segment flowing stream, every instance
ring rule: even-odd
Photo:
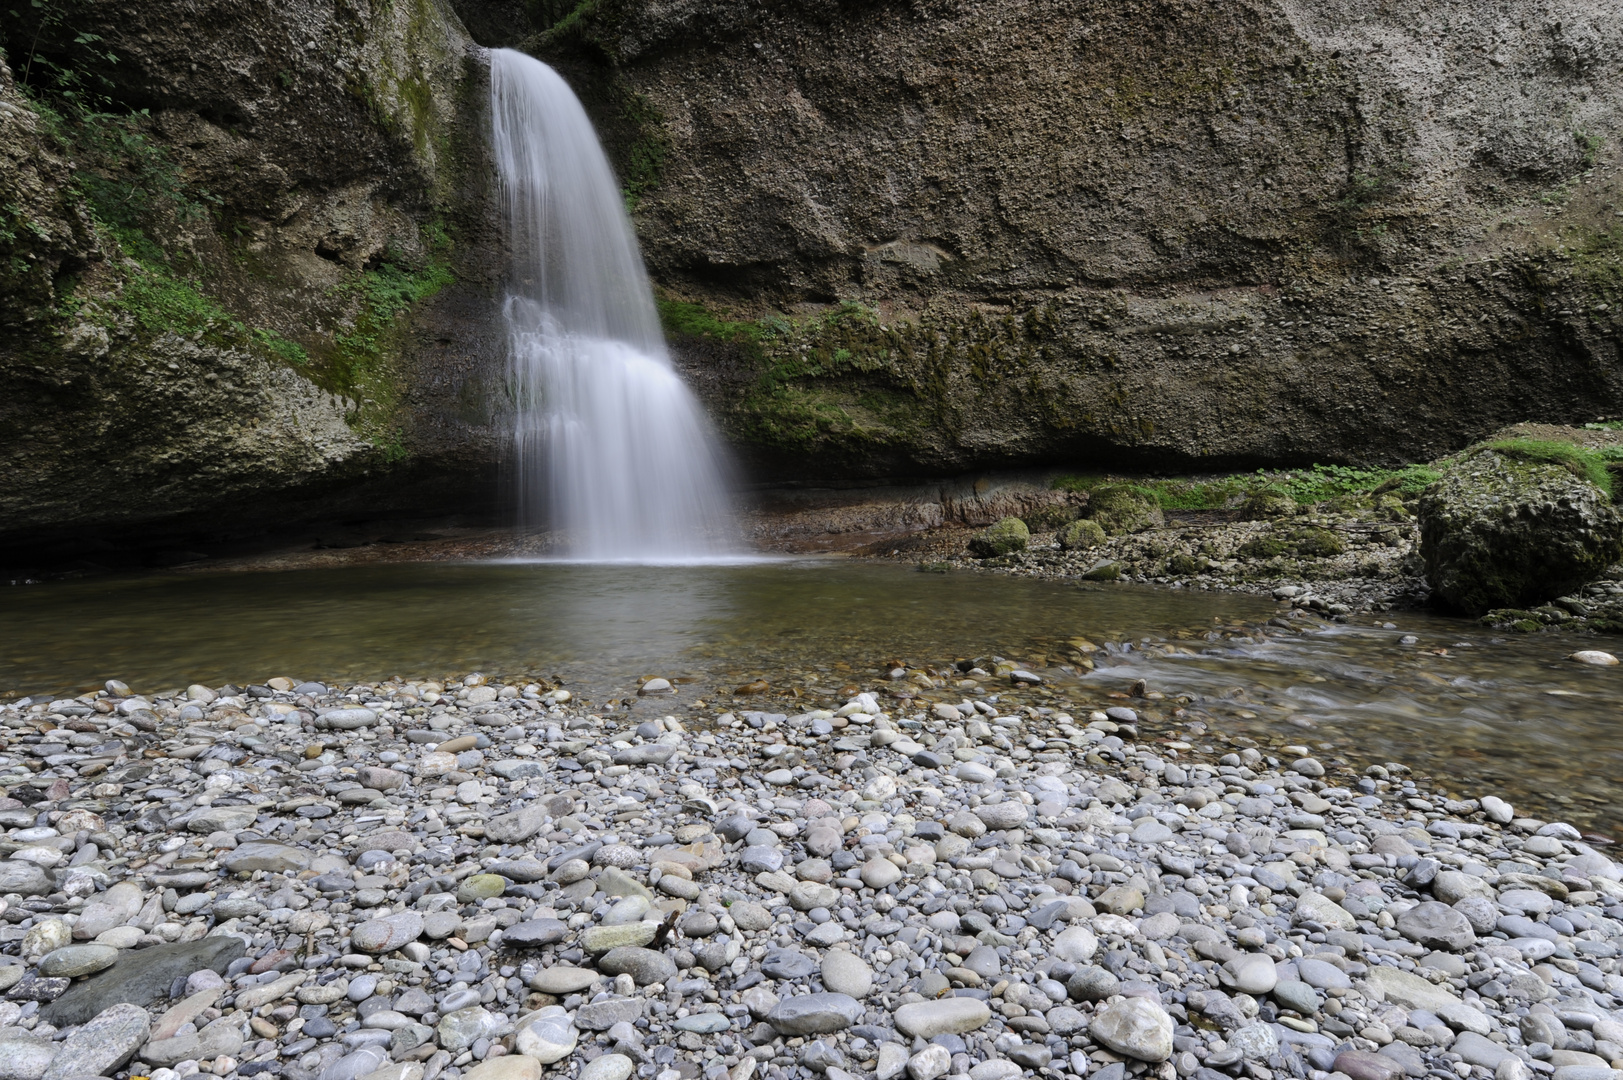
[[[587,561],[686,562],[726,556],[735,550],[725,462],[701,407],[670,365],[652,293],[619,187],[582,105],[554,69],[517,51],[496,49],[490,56],[493,141],[512,258],[504,315],[509,333],[514,452],[522,523],[561,530],[569,556]]]

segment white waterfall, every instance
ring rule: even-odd
[[[564,533],[569,556],[592,561],[681,562],[727,555],[736,543],[723,457],[703,410],[670,364],[652,294],[620,189],[582,106],[563,79],[550,67],[522,53],[504,49],[491,52],[493,142],[513,261],[504,312],[510,339],[510,384],[521,519],[528,525],[548,524]]]

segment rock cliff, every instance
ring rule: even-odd
[[[136,534],[389,507],[485,505],[498,459],[500,232],[492,218],[481,45],[517,45],[559,66],[585,99],[621,172],[679,361],[757,478],[833,482],[1045,463],[1185,467],[1430,458],[1516,420],[1582,421],[1623,411],[1623,198],[1616,171],[1623,125],[1623,10],[1601,0],[1353,0],[781,0],[252,0],[42,1],[0,15],[0,546],[110,529]]]
[[[453,11],[436,0],[94,4],[78,0],[47,0],[0,17],[5,46],[0,90],[0,544],[199,528],[219,533],[367,505],[443,501],[424,489],[488,467],[495,455],[485,402],[493,347],[489,323],[501,237],[488,218],[484,65]]]
[[[1623,205],[1616,169],[1623,86],[1623,8],[1596,0],[1346,3],[1336,0],[914,0],[878,3],[613,0],[535,7],[545,25],[464,0],[470,22],[559,63],[588,95],[623,167],[650,263],[693,378],[753,464],[783,476],[934,472],[1003,463],[1086,459],[1193,467],[1293,461],[1385,461],[1431,457],[1518,418],[1588,419],[1623,407],[1618,357]]]

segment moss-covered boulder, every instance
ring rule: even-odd
[[[1289,496],[1279,492],[1260,491],[1254,493],[1247,498],[1240,508],[1242,517],[1246,520],[1257,521],[1291,517],[1297,513],[1298,506],[1295,500]]]
[[[1090,519],[1081,519],[1071,523],[1057,533],[1057,540],[1061,549],[1067,551],[1087,550],[1105,543],[1108,537],[1098,522]]]
[[[1025,523],[1017,517],[1007,517],[972,537],[968,544],[969,551],[978,557],[987,558],[1001,556],[1027,549],[1031,533]]]
[[[1469,455],[1423,493],[1418,506],[1421,553],[1432,590],[1448,606],[1475,616],[1499,608],[1532,608],[1582,587],[1623,557],[1623,522],[1607,494],[1564,464],[1515,459],[1487,449]]]
[[[1080,507],[1069,502],[1053,502],[1024,512],[1019,516],[1032,533],[1059,530],[1079,517]]]
[[[1146,493],[1126,484],[1112,484],[1097,488],[1090,493],[1086,512],[1088,518],[1098,523],[1107,535],[1119,535],[1137,532],[1164,524],[1164,517],[1156,500]]]

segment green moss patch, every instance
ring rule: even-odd
[[[1405,496],[1416,495],[1442,474],[1427,465],[1412,465],[1397,469],[1369,469],[1336,465],[1315,465],[1310,469],[1236,474],[1205,479],[1134,479],[1126,482],[1096,475],[1070,475],[1058,477],[1050,484],[1053,489],[1088,493],[1106,485],[1125,485],[1155,502],[1164,510],[1181,511],[1232,509],[1254,505],[1260,517],[1274,514],[1261,512],[1270,501],[1277,510],[1281,499],[1301,507],[1337,498],[1398,492]]]
[[[1512,460],[1534,463],[1559,465],[1603,491],[1611,498],[1614,494],[1611,466],[1623,462],[1623,447],[1596,450],[1554,440],[1510,439],[1479,444],[1467,450],[1466,455],[1482,450],[1490,450]]]

